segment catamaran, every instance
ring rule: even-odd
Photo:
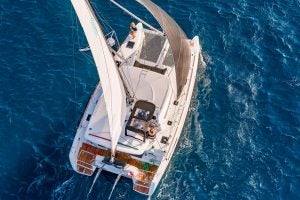
[[[71,0],[76,13],[87,39],[89,46],[81,51],[91,51],[100,79],[99,83],[91,97],[78,127],[70,152],[69,156],[72,167],[78,173],[90,176],[97,170],[94,183],[102,170],[108,171],[118,175],[117,181],[122,176],[133,180],[133,190],[145,195],[151,196],[156,189],[167,168],[179,139],[189,107],[196,78],[198,66],[204,67],[204,63],[198,36],[190,40],[179,26],[165,11],[149,0],[135,0],[150,12],[161,26],[160,30],[155,28],[113,0],[110,1],[138,21],[137,25],[132,23],[130,34],[119,47],[112,34],[105,34],[96,12],[88,0]]]

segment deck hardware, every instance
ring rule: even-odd
[[[162,135],[161,143],[163,144],[167,144],[169,139],[169,137],[163,136]]]

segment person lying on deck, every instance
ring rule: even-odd
[[[131,22],[130,27],[130,34],[132,37],[133,40],[136,36],[136,33],[137,29],[135,23],[133,22]]]
[[[151,120],[147,122],[146,127],[147,125],[147,134],[149,138],[154,139],[156,136],[157,132],[159,132],[161,130],[160,125],[157,120],[153,119],[151,119]]]

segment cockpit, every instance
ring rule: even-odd
[[[133,137],[144,142],[145,142],[147,137],[151,139],[155,138],[156,133],[159,129],[159,125],[156,119],[156,116],[154,116],[155,106],[154,104],[146,101],[140,100],[135,103],[135,105],[127,122],[125,130],[125,135]]]

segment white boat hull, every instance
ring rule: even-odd
[[[174,119],[172,124],[174,133],[171,133],[172,136],[169,141],[169,146],[156,171],[150,184],[147,188],[147,195],[151,196],[155,191],[167,168],[174,152],[182,131],[188,111],[195,83],[198,68],[199,64],[204,66],[204,62],[201,53],[201,49],[198,37],[195,37],[191,42],[192,46],[192,50],[191,63],[190,70],[188,78],[187,83],[183,91],[181,96],[178,101],[178,105],[172,105],[176,107],[176,118]],[[117,174],[122,174],[122,176],[127,177],[132,179],[134,184],[137,184],[135,179],[132,175],[128,173],[128,170],[120,169],[112,165],[103,165],[102,161],[105,156],[96,156],[92,164],[91,171],[85,171],[79,170],[78,163],[78,159],[80,152],[80,148],[84,142],[93,146],[98,146],[90,141],[87,141],[84,136],[87,126],[85,123],[85,119],[92,113],[96,106],[98,101],[102,94],[102,90],[100,85],[98,85],[93,94],[89,102],[78,128],[71,150],[69,155],[70,159],[73,169],[79,173],[86,175],[92,175],[96,168],[100,168],[103,167],[103,170],[111,172]],[[137,189],[135,190],[142,194],[146,193]],[[139,187],[143,187],[142,185]]]

